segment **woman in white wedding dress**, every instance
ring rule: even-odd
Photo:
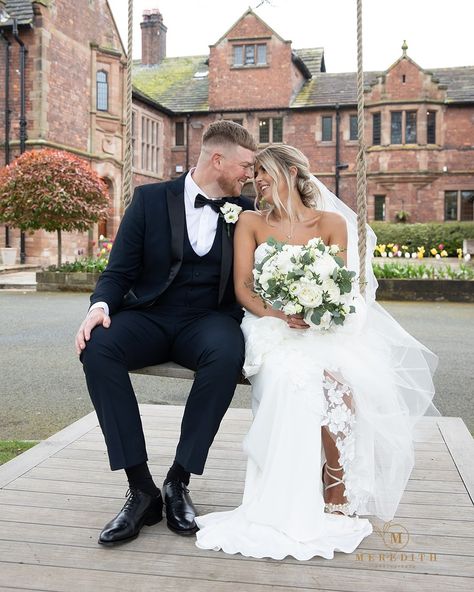
[[[289,555],[304,561],[315,556],[332,558],[335,551],[351,552],[373,531],[369,520],[359,516],[372,514],[388,522],[394,515],[413,466],[413,428],[417,419],[429,410],[436,412],[431,403],[434,392],[432,377],[437,361],[435,356],[407,333],[375,301],[376,281],[369,265],[376,238],[369,229],[366,297],[356,294],[356,312],[347,316],[345,323],[333,331],[323,332],[308,326],[300,315],[287,315],[264,302],[253,290],[253,268],[266,255],[268,238],[294,245],[306,245],[311,238],[320,237],[326,245],[339,244],[347,267],[358,273],[357,239],[355,214],[309,173],[309,163],[305,156],[294,147],[280,145],[267,147],[256,156],[255,183],[261,210],[242,212],[234,236],[234,277],[237,298],[246,311],[242,326],[246,342],[244,370],[252,385],[253,423],[244,441],[244,449],[248,457],[243,503],[233,511],[212,513],[198,518],[197,547],[248,556],[281,559]]]

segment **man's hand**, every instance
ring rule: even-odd
[[[101,325],[105,328],[109,328],[111,323],[111,319],[105,312],[103,308],[95,308],[89,312],[80,326],[75,339],[76,351],[79,356],[86,346],[86,342],[90,340],[91,332],[96,326]]]

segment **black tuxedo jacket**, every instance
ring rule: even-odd
[[[184,185],[186,174],[175,180],[161,183],[145,185],[136,188],[132,202],[126,210],[117,233],[106,270],[101,274],[91,298],[91,304],[101,301],[107,302],[111,315],[123,308],[144,308],[152,305],[171,283],[178,272],[182,262],[185,226]],[[232,241],[233,229],[228,233],[225,222],[217,228],[221,228],[222,256],[219,290],[219,304],[230,289],[233,296],[233,246]],[[250,198],[240,197],[237,202],[243,209],[253,209],[253,202]]]

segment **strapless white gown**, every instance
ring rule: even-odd
[[[351,554],[373,530],[368,519],[325,513],[321,475],[325,455],[321,442],[321,426],[326,426],[336,442],[344,472],[346,494],[351,510],[359,516],[375,515],[387,521],[393,517],[414,463],[412,430],[417,419],[429,409],[434,412],[431,402],[434,392],[432,377],[437,359],[433,354],[402,329],[400,325],[375,302],[367,308],[359,296],[355,314],[348,315],[345,325],[330,333],[322,333],[314,329],[302,330],[290,329],[285,322],[273,317],[258,317],[246,312],[242,324],[246,345],[244,371],[251,383],[254,420],[243,445],[248,458],[244,493],[241,506],[231,511],[211,513],[197,518],[199,529],[196,544],[199,548],[219,550],[232,554],[280,559],[289,555],[304,561],[316,556],[332,558],[336,550]],[[263,259],[266,243],[255,250],[255,261]]]

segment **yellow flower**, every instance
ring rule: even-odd
[[[424,257],[425,250],[424,246],[422,246],[417,248],[417,256],[420,260],[421,259]]]
[[[404,245],[402,245],[401,248],[403,250],[408,250],[408,246]]]
[[[435,256],[437,254],[437,250],[436,248],[432,248],[430,251],[431,255]]]
[[[463,252],[462,248],[458,248],[456,249],[458,258],[462,258],[463,256]]]
[[[392,243],[388,243],[387,246],[389,249],[393,248],[394,244]]]
[[[398,250],[398,245],[393,245],[392,248],[392,252],[396,253]]]
[[[387,247],[383,244],[381,244],[377,246],[377,250],[381,253],[385,252],[386,248]]]
[[[442,258],[443,257],[447,257],[448,255],[447,251],[443,249],[440,254]]]

